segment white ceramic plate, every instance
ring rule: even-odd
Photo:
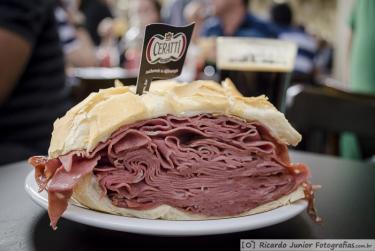
[[[229,233],[256,229],[276,224],[287,220],[297,215],[306,209],[308,203],[304,200],[300,200],[292,204],[285,206],[263,213],[247,216],[225,219],[198,221],[185,221],[155,220],[143,219],[120,216],[99,212],[78,206],[74,204],[70,204],[64,213],[63,217],[77,222],[97,227],[114,230],[142,234],[173,236],[191,236]],[[34,179],[34,170],[26,176],[25,185],[26,192],[31,196],[32,200],[47,210],[48,204],[46,192],[38,193],[38,187]]]

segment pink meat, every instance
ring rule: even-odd
[[[104,143],[99,144],[89,155],[82,151],[74,151],[55,160],[48,160],[45,165],[39,165],[37,179],[42,190],[46,185],[49,192],[49,212],[52,226],[56,225],[58,219],[65,210],[74,185],[86,174],[93,171],[105,195],[109,197],[115,206],[140,210],[155,208],[163,203],[185,211],[210,216],[229,216],[239,214],[288,194],[308,178],[308,168],[302,165],[291,165],[288,160],[285,146],[275,143],[266,128],[258,123],[250,123],[235,117],[204,115],[189,117],[178,117],[170,115],[140,122],[120,128]],[[44,171],[54,170],[53,175],[46,175]],[[54,161],[55,168],[51,168],[50,161]],[[295,173],[296,168],[301,172]]]

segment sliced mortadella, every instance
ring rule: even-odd
[[[239,214],[252,209],[260,205],[277,199],[293,191],[299,186],[307,181],[309,174],[308,168],[301,164],[290,164],[286,146],[276,142],[266,127],[256,122],[248,122],[232,116],[202,114],[191,117],[179,117],[170,115],[138,122],[130,125],[126,125],[115,131],[109,139],[101,143],[90,153],[80,150],[74,151],[54,159],[37,156],[30,159],[29,163],[36,167],[36,177],[40,190],[47,189],[49,197],[49,212],[51,226],[55,228],[58,220],[66,209],[74,187],[84,175],[93,171],[104,193],[115,206],[140,210],[150,209],[165,204],[189,212],[209,216],[229,216]]]

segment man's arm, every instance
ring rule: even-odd
[[[31,53],[31,44],[24,39],[19,35],[5,29],[0,28],[0,90],[0,105],[4,104],[3,103],[10,95],[22,73]]]

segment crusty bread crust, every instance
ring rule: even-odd
[[[152,209],[144,210],[138,210],[122,208],[114,206],[106,195],[102,196],[102,191],[94,175],[91,173],[81,179],[74,189],[73,198],[78,201],[82,205],[95,210],[118,215],[141,218],[152,219],[179,220],[204,220],[224,218],[244,216],[265,212],[286,205],[290,204],[300,199],[305,198],[304,191],[302,186],[298,187],[295,191],[278,199],[262,205],[241,214],[232,216],[222,217],[210,217],[202,215],[189,213],[167,205],[162,205]]]
[[[68,111],[65,116],[56,120],[49,149],[49,158],[55,158],[74,150],[85,150],[89,153],[100,142],[107,140],[111,134],[123,125],[130,124],[141,120],[153,118],[170,114],[178,116],[190,116],[202,113],[210,113],[232,115],[251,121],[258,121],[268,128],[272,136],[280,143],[289,145],[297,145],[302,137],[288,122],[283,114],[278,111],[264,96],[254,97],[243,97],[236,89],[231,80],[227,79],[220,85],[212,81],[197,81],[190,83],[179,83],[170,80],[164,81],[156,81],[152,83],[150,91],[142,96],[136,95],[134,86],[129,87],[123,86],[105,89],[92,93],[84,100]]]

